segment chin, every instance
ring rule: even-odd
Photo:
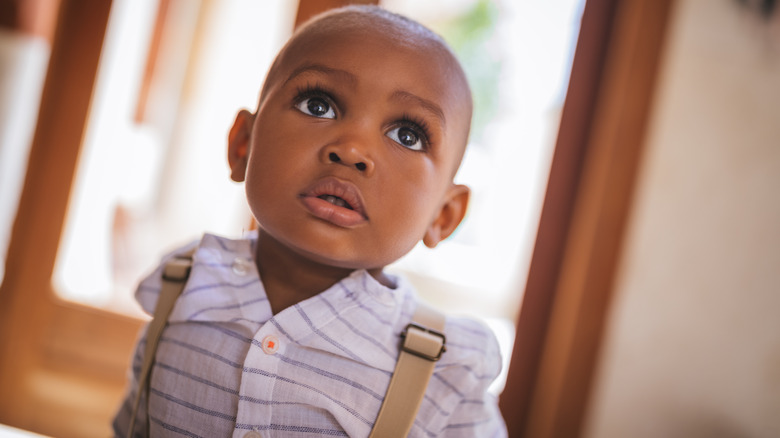
[[[311,233],[302,232],[290,233],[274,233],[265,227],[264,232],[283,247],[311,263],[346,270],[366,269],[367,270],[380,269],[398,259],[410,251],[417,242],[407,243],[403,245],[385,243],[383,251],[377,251],[377,245],[370,243],[365,244],[360,241],[330,229],[323,230],[319,229]]]

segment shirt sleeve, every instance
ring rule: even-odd
[[[113,431],[115,437],[127,438],[133,407],[138,389],[139,376],[141,372],[146,341],[146,331],[148,327],[148,322],[140,333],[139,339],[135,346],[128,373],[126,392],[112,423]],[[166,262],[176,254],[193,245],[188,245],[187,247],[174,251],[164,256],[156,269],[140,282],[135,292],[136,299],[144,311],[149,315],[153,314],[162,285],[162,271]],[[132,437],[145,437],[148,429],[146,422],[148,418],[146,411],[147,403],[145,395],[142,395],[136,415],[135,432]]]
[[[146,341],[147,323],[142,330],[134,351],[128,375],[128,386],[123,400],[115,416],[112,424],[114,436],[126,438],[132,414],[133,407],[138,389],[139,376],[141,372]],[[140,282],[135,292],[136,300],[147,314],[153,315],[162,286],[162,272],[167,262],[176,255],[186,252],[197,246],[199,242],[195,241],[165,255],[156,269]],[[142,395],[136,415],[135,432],[132,437],[145,437],[148,429],[147,425],[148,417],[146,410],[147,405],[146,396]]]
[[[452,364],[438,376],[432,377],[448,386],[457,396],[457,400],[437,436],[446,437],[470,437],[503,438],[507,436],[506,426],[498,407],[498,398],[489,391],[489,387],[498,376],[501,370],[501,355],[495,335],[485,326],[480,323],[460,321],[452,325],[460,325],[459,329],[452,330],[447,339],[448,351],[453,353],[452,358],[441,358]]]
[[[498,408],[497,398],[485,390],[466,395],[453,412],[448,423],[439,436],[444,437],[468,437],[505,438],[507,434],[505,423]]]
[[[128,386],[124,397],[114,418],[112,425],[114,436],[121,438],[128,438],[128,429],[130,424],[133,407],[138,390],[138,379],[141,369],[143,361],[143,353],[145,346],[145,328],[143,334],[137,343],[135,349],[128,374]],[[148,429],[146,422],[148,417],[146,411],[147,402],[145,396],[142,395],[136,415],[136,420],[133,437],[146,437],[146,432]]]

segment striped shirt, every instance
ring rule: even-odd
[[[136,437],[145,432],[148,417],[152,437],[298,437],[331,436],[367,437],[375,421],[399,354],[399,334],[410,321],[418,300],[411,285],[399,276],[393,289],[383,286],[364,270],[359,270],[319,294],[273,315],[253,259],[255,238],[233,240],[205,234],[194,255],[191,275],[169,318],[169,323],[162,335],[152,373],[149,397],[149,417],[142,399],[136,427]],[[465,319],[448,318],[446,324],[447,350],[437,364],[409,437],[503,437],[507,434],[494,397],[486,389],[500,371],[500,354],[494,335],[483,324]],[[133,356],[128,393],[113,422],[116,436],[125,437],[143,357],[145,338],[143,334]],[[139,285],[135,296],[146,312],[152,314],[161,288],[162,265]]]

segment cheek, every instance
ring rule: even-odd
[[[256,130],[253,136],[253,140],[248,159],[247,176],[247,182],[253,181],[264,186],[277,187],[284,184],[284,180],[302,171],[305,166],[309,165],[315,155],[311,152],[310,147],[281,123],[273,127],[265,126]]]
[[[259,215],[267,212],[268,206],[274,206],[276,201],[286,194],[285,189],[291,190],[290,182],[286,179],[296,171],[281,165],[280,159],[271,154],[264,153],[260,148],[256,150],[250,155],[244,184],[248,204],[257,219]]]
[[[391,181],[384,182],[380,186],[384,188],[380,201],[384,209],[383,216],[387,222],[386,226],[398,234],[398,240],[404,240],[403,233],[408,234],[408,239],[418,240],[422,238],[427,228],[432,222],[440,204],[442,191],[440,183],[430,169],[408,169],[404,172],[398,173],[399,177]]]
[[[267,198],[268,193],[273,192],[267,189],[263,189],[264,186],[262,181],[258,181],[258,179],[248,174],[244,184],[245,186],[246,200],[250,210],[255,219],[261,223],[264,221],[263,214],[268,212],[268,208],[263,208],[264,205],[268,205],[269,201]]]

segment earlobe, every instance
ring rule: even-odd
[[[434,248],[440,242],[451,235],[463,219],[466,213],[470,196],[470,189],[466,186],[453,184],[449,189],[444,203],[441,208],[437,216],[426,231],[422,242],[429,248]]]
[[[233,125],[229,131],[228,140],[228,161],[231,171],[231,178],[233,181],[240,182],[244,181],[245,177],[251,132],[254,119],[254,115],[246,110],[241,110],[237,115]]]

